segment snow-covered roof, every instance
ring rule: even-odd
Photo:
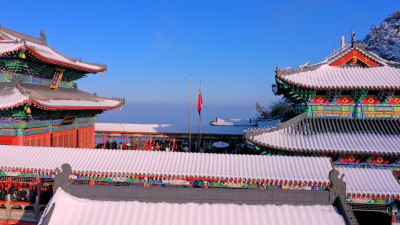
[[[53,171],[65,163],[69,163],[75,173],[92,173],[98,175],[119,175],[129,177],[133,175],[146,176],[197,178],[220,180],[230,179],[234,180],[282,182],[299,182],[329,184],[329,172],[333,169],[329,158],[305,157],[277,156],[245,155],[212,154],[198,153],[144,151],[138,150],[137,151],[92,149],[62,148],[18,146],[0,146],[0,169],[13,169],[35,171]]]
[[[383,169],[357,168],[336,168],[341,174],[345,173],[344,180],[346,183],[346,192],[349,197],[366,197],[368,198],[372,196],[390,197],[394,197],[399,198],[400,194],[400,185],[396,178],[391,170]]]
[[[189,125],[161,124],[137,124],[115,123],[95,123],[95,131],[98,133],[129,133],[152,134],[189,134]],[[201,134],[226,135],[243,135],[245,130],[249,129],[249,127],[239,126],[219,126],[201,125]],[[193,124],[191,130],[192,134],[199,134],[199,126]]]
[[[38,59],[43,60],[49,63],[60,64],[68,67],[72,67],[76,69],[84,70],[90,72],[99,72],[106,71],[107,67],[104,65],[83,62],[65,55],[59,52],[53,48],[46,44],[46,38],[43,32],[41,38],[37,38],[8,29],[0,26],[0,36],[3,40],[0,39],[0,55],[11,52],[23,49],[35,55]]]
[[[0,108],[8,108],[29,102],[30,102],[43,108],[54,109],[114,109],[124,104],[124,99],[114,99],[102,97],[82,91],[78,89],[59,87],[57,91],[49,89],[48,86],[24,83],[6,82],[0,82]]]
[[[18,88],[17,89],[13,83],[9,83],[1,82],[0,85],[0,108],[7,108],[15,106],[29,100],[29,95],[23,94]]]
[[[216,120],[210,122],[210,125],[217,126],[257,126],[257,120],[253,118],[247,119],[228,119],[216,118]]]
[[[349,118],[339,118],[341,119],[331,118],[307,117],[307,112],[286,122],[272,128],[254,129],[250,129],[245,132],[245,139],[256,144],[276,149],[302,152],[309,151],[330,153],[334,152],[341,153],[363,153],[379,155],[384,154],[400,155],[400,120],[396,119],[387,119]]]
[[[303,87],[315,89],[329,89],[333,88],[346,89],[368,89],[393,88],[400,89],[400,63],[392,62],[381,58],[375,54],[364,49],[361,43],[352,43],[324,61],[320,63],[298,69],[276,69],[276,77],[278,81],[281,80],[288,83]],[[331,64],[353,51],[357,51],[364,55],[370,60],[380,64],[382,66],[366,66],[354,65],[332,66]]]
[[[43,224],[46,219],[49,221],[48,225],[56,224],[61,225],[66,224],[70,225],[79,224],[91,225],[114,224],[124,225],[127,224],[156,225],[160,224],[169,225],[182,225],[186,224],[201,225],[205,224],[212,225],[241,225],[245,224],[260,225],[266,224],[283,225],[289,224],[304,225],[318,225],[322,224],[331,225],[344,225],[345,221],[332,205],[310,205],[306,206],[302,205],[249,205],[227,204],[222,203],[218,204],[210,204],[188,203],[183,204],[171,203],[152,203],[133,201],[129,202],[115,201],[103,201],[78,198],[58,189],[51,201],[47,206],[39,224]],[[54,207],[52,211],[50,209]]]
[[[387,66],[368,68],[359,66],[344,67],[340,67],[324,65],[315,70],[309,71],[283,76],[280,78],[289,83],[305,87],[327,89],[331,88],[352,89],[359,89],[396,88],[400,88],[400,68],[398,68]]]

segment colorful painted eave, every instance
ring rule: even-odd
[[[8,53],[22,50],[27,53],[31,54],[38,59],[48,63],[55,64],[59,65],[63,67],[67,67],[92,73],[102,72],[107,71],[107,66],[98,64],[84,62],[70,57],[63,54],[48,45],[47,45],[45,37],[37,38],[8,29],[0,26],[0,36],[3,40],[0,39],[0,56]]]
[[[12,108],[27,104],[27,103],[31,103],[39,108],[45,109],[48,110],[109,110],[118,108],[125,104],[121,101],[115,105],[111,107],[86,107],[82,106],[74,107],[68,106],[66,103],[64,106],[60,107],[55,107],[51,105],[47,104],[43,104],[38,102],[34,100],[27,100],[18,103],[14,105],[12,105],[5,107],[0,107],[0,109],[3,109]]]

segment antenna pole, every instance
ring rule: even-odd
[[[191,138],[191,118],[192,102],[192,90],[191,92],[192,87],[191,86],[192,76],[190,73],[189,84],[190,82],[189,87],[189,95],[190,99],[189,110],[189,151],[191,152],[192,141]]]
[[[198,144],[197,149],[198,147],[198,152],[200,152],[201,146],[200,148],[201,144],[201,111],[199,111],[199,119],[200,117],[199,124],[199,135]],[[200,93],[201,91],[201,80],[200,82]]]

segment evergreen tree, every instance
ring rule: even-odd
[[[371,26],[371,32],[368,34],[363,42],[366,44],[366,48],[371,51],[375,53],[381,57],[393,61],[400,62],[400,9],[390,16],[383,21],[379,26]]]

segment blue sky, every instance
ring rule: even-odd
[[[106,63],[109,69],[105,76],[92,75],[78,82],[80,89],[106,96],[125,97],[128,106],[120,112],[111,112],[105,116],[109,119],[130,118],[129,122],[164,122],[175,121],[187,115],[184,105],[188,102],[188,85],[189,73],[193,75],[193,99],[196,103],[199,84],[202,80],[204,109],[226,107],[226,112],[221,111],[209,112],[207,118],[222,117],[250,117],[256,101],[266,105],[275,98],[271,91],[271,85],[274,81],[274,68],[303,65],[306,61],[314,63],[324,60],[334,49],[339,47],[341,36],[345,35],[349,39],[351,31],[356,32],[357,39],[363,39],[370,29],[370,25],[378,25],[381,21],[400,7],[399,0],[365,1],[326,1],[322,0],[296,1],[211,1],[207,0],[191,1],[34,1],[3,1],[0,17],[0,25],[34,36],[39,36],[40,29],[44,27],[49,45],[68,55],[85,61]],[[176,118],[153,119],[143,114],[159,109],[161,114],[165,107],[179,106],[175,113],[171,112]],[[149,105],[154,108],[144,110]],[[231,111],[236,107],[236,114]]]

